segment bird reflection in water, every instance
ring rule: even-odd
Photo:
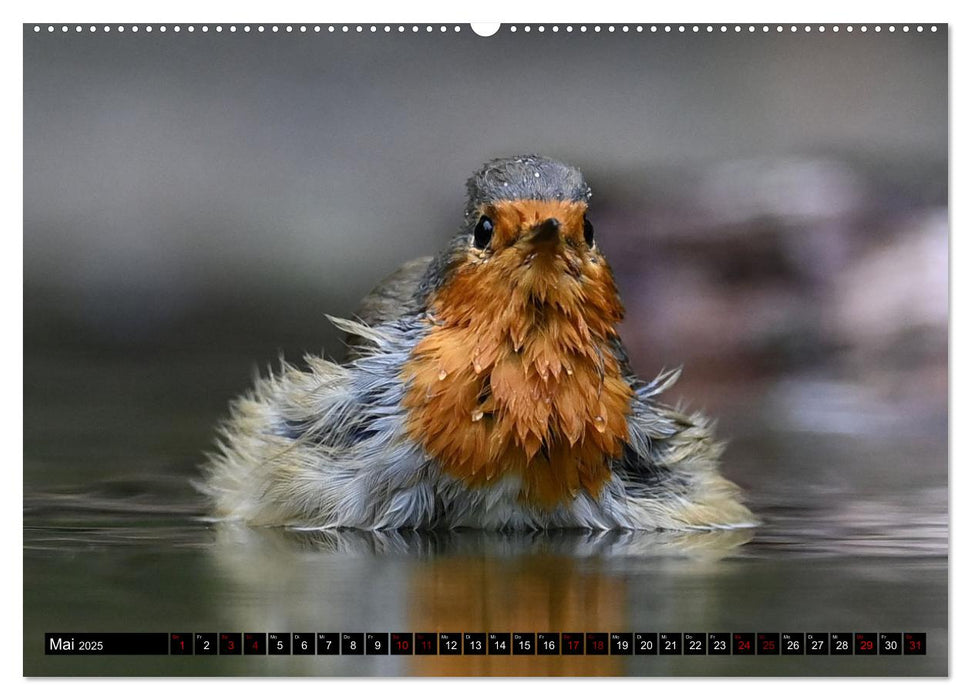
[[[215,562],[227,581],[228,620],[270,630],[351,632],[603,632],[632,631],[630,601],[642,598],[645,591],[631,591],[631,572],[662,568],[671,560],[704,572],[753,537],[753,530],[671,532],[635,531],[545,531],[541,532],[294,530],[221,523],[216,526]],[[424,656],[342,658],[348,674],[376,672],[378,663],[395,675],[624,675],[626,656]]]

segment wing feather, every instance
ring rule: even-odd
[[[361,302],[354,316],[360,323],[374,327],[419,310],[421,303],[416,293],[433,258],[426,256],[409,261],[396,271],[380,282]],[[349,332],[346,341],[348,349],[345,360],[350,361],[366,353],[370,342],[361,335]]]

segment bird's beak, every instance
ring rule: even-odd
[[[559,220],[555,218],[548,218],[532,228],[527,240],[533,245],[550,244],[554,244],[560,239],[560,231],[561,225]]]

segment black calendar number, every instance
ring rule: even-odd
[[[804,655],[806,644],[804,633],[782,633],[780,642],[781,644],[781,654],[786,655]]]
[[[175,655],[189,655],[193,654],[193,636],[189,633],[172,633],[170,636],[170,654]]]
[[[414,633],[414,653],[417,655],[434,655],[438,654],[438,634],[431,632],[424,633]],[[394,642],[394,637],[392,637],[392,645]]]
[[[269,655],[291,655],[291,635],[288,633],[269,633],[267,636],[267,647]]]
[[[410,655],[415,653],[415,635],[411,633],[391,633],[388,647],[390,655]],[[434,635],[432,635],[431,641],[434,642]]]
[[[559,633],[546,632],[537,634],[537,653],[540,655],[559,655],[561,646],[560,635]]]
[[[462,634],[455,632],[453,633],[439,633],[439,654],[444,655],[461,655],[463,650],[462,643]]]
[[[633,633],[610,633],[610,655],[632,655],[634,647]]]
[[[316,653],[316,636],[312,633],[294,633],[291,635],[291,653],[297,655],[312,655]]]
[[[532,633],[519,632],[521,633],[513,633],[512,638],[512,647],[514,655],[532,655],[536,654],[536,635]]]
[[[878,639],[876,633],[858,633],[854,634],[854,642],[855,654],[860,655],[878,655]]]
[[[365,651],[364,637],[364,633],[341,633],[340,638],[340,655],[364,655]]]
[[[634,655],[658,655],[658,633],[653,633],[641,632],[639,633],[634,633]]]
[[[708,655],[730,655],[732,651],[731,643],[732,641],[730,633],[709,633],[707,636],[707,651]]]
[[[879,655],[901,655],[903,652],[902,633],[880,633],[878,639]]]
[[[808,655],[829,655],[829,637],[828,633],[817,632],[815,633],[806,633],[805,652]]]
[[[483,633],[465,633],[463,636],[463,651],[465,655],[486,655],[486,635]]]
[[[341,653],[341,635],[337,633],[317,633],[316,638],[316,653],[319,655],[337,655]]]
[[[705,633],[699,633],[683,633],[683,653],[686,655],[704,655],[707,653],[706,642],[706,637]]]
[[[609,652],[609,638],[607,633],[586,633],[585,648],[587,655],[607,655]]]
[[[756,642],[754,633],[732,633],[732,651],[733,655],[753,655],[757,652],[755,650]]]
[[[830,653],[833,655],[853,655],[853,637],[852,633],[830,633]]]
[[[217,633],[196,633],[194,636],[194,653],[197,655],[216,655],[218,652],[218,637]]]
[[[248,655],[266,655],[266,633],[245,633],[243,636],[243,645],[244,653]]]
[[[756,649],[758,655],[780,655],[780,633],[757,633],[756,640]]]
[[[242,655],[242,633],[219,633],[219,655]]]
[[[658,646],[659,654],[664,655],[681,655],[683,647],[682,633],[668,633],[659,633],[658,638]]]
[[[367,633],[365,636],[365,648],[368,655],[389,655],[389,633]]]
[[[583,633],[575,632],[564,632],[561,636],[561,653],[564,655],[583,655],[584,651],[584,637]]]
[[[510,633],[488,633],[488,653],[491,655],[510,655],[512,646]]]
[[[904,638],[903,655],[926,655],[926,633],[904,633]]]

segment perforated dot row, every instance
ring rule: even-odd
[[[549,30],[555,33],[560,31],[575,32],[613,33],[619,31],[623,33],[635,32],[668,33],[732,33],[767,33],[771,32],[808,33],[812,32],[823,33],[830,31],[836,33],[843,31],[850,33],[857,31],[864,33],[870,31],[879,33],[885,30],[892,33],[897,31],[908,32],[912,31],[924,32],[925,28],[932,32],[938,32],[938,26],[912,25],[756,25],[723,25],[690,24],[684,25],[582,25],[549,26]],[[543,32],[548,31],[545,25],[525,25],[521,27],[512,24],[507,30],[514,33],[520,30],[527,33],[532,31]]]
[[[254,32],[289,33],[345,33],[412,32],[461,32],[463,27],[455,25],[296,25],[33,25],[33,32],[38,33],[45,31],[51,33],[59,31],[63,33],[72,32],[79,33],[87,31],[89,33],[101,32],[136,33],[168,32],[179,33],[183,32],[250,33]]]
[[[523,32],[610,33],[648,32],[653,33],[744,33],[774,33],[876,32],[938,32],[938,25],[767,25],[763,24],[731,25],[690,24],[684,25],[511,25],[504,28],[511,33]],[[236,33],[266,32],[277,33],[378,33],[461,32],[463,27],[456,25],[289,25],[33,25],[33,32],[92,33],[98,32],[165,33],[197,32]]]

